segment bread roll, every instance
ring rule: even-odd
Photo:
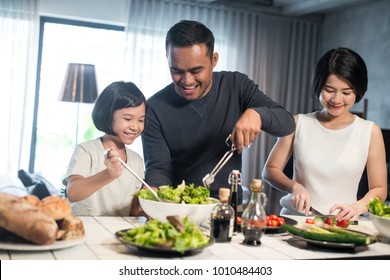
[[[33,195],[26,195],[28,196],[24,196],[20,197],[20,200],[24,202],[33,206],[37,206],[39,205],[41,201],[37,196]]]
[[[71,207],[68,201],[64,198],[63,198],[56,196],[47,196],[41,200],[41,202],[39,205],[40,210],[56,220],[59,220],[64,218],[70,215],[72,211]]]
[[[57,222],[59,226],[59,231],[57,237],[57,239],[63,240],[67,240],[78,239],[84,236],[85,233],[83,224],[81,220],[77,217],[72,215],[70,215]]]
[[[38,208],[27,203],[15,196],[10,196],[0,192],[0,227],[1,227],[27,240],[37,244],[51,244],[56,240],[58,228],[57,224],[54,219],[39,210]]]

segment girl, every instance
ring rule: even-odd
[[[97,129],[105,133],[102,137],[79,144],[73,154],[63,183],[67,186],[67,197],[72,204],[73,214],[78,215],[109,216],[124,216],[141,214],[136,199],[131,196],[136,190],[140,189],[142,184],[129,172],[123,172],[123,167],[120,162],[119,157],[131,167],[142,178],[144,171],[143,159],[136,153],[125,146],[131,144],[143,132],[146,112],[146,101],[144,96],[134,83],[128,82],[114,82],[105,88],[96,101],[92,114],[93,121]],[[105,159],[104,155],[106,149],[111,149]]]

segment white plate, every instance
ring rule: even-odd
[[[55,241],[53,244],[47,245],[30,244],[24,243],[18,243],[0,242],[0,249],[5,250],[27,251],[38,251],[55,250],[67,248],[78,245],[84,241],[84,237],[79,239],[62,241]]]
[[[81,243],[85,240],[85,237],[73,240],[64,240],[56,241],[53,243],[48,245],[44,245],[34,244],[5,230],[0,228],[0,250],[5,250],[28,251],[38,251],[55,250],[72,247]]]

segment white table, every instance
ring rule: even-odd
[[[383,243],[377,242],[368,246],[358,247],[352,250],[337,250],[309,245],[304,241],[299,240],[286,233],[282,234],[265,234],[261,239],[262,245],[254,247],[241,244],[244,236],[239,232],[230,243],[216,243],[206,248],[199,253],[188,256],[176,256],[173,258],[195,260],[280,260],[299,259],[303,260],[308,259],[351,259],[355,258],[364,259],[390,259],[390,242]],[[140,260],[162,258],[152,254],[137,251],[131,252],[115,238],[115,232],[140,225],[145,222],[145,218],[141,217],[80,217],[84,224],[86,235],[83,242],[73,247],[56,250],[34,251],[0,250],[0,260],[116,260]],[[357,226],[349,226],[353,229],[376,235],[378,234],[367,217],[362,217]],[[306,217],[294,216],[288,216],[302,223]]]

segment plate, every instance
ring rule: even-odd
[[[179,252],[173,248],[169,248],[159,247],[149,246],[139,245],[132,242],[126,241],[124,241],[121,237],[120,239],[120,234],[129,230],[130,229],[125,229],[119,231],[115,233],[116,238],[131,251],[136,250],[134,249],[144,252],[162,255],[171,256],[183,256],[196,254],[200,252],[205,248],[211,245],[215,242],[214,238],[208,236],[210,239],[209,243],[203,246],[196,248],[187,250],[182,253]]]
[[[322,247],[340,249],[352,249],[356,247],[366,246],[368,245],[357,245],[353,243],[342,243],[323,241],[305,238],[300,236],[298,236],[290,232],[289,234],[290,234],[296,238],[307,242],[309,244]],[[375,243],[375,241],[374,241],[369,244]]]
[[[3,250],[27,251],[38,251],[55,250],[67,248],[75,246],[83,242],[85,238],[83,237],[78,239],[72,240],[60,240],[48,245],[44,245],[34,244],[18,236],[3,229],[0,229],[0,249]]]
[[[273,233],[281,231],[279,232],[284,232],[286,231],[282,229],[281,226],[273,227],[268,227],[267,225],[265,233]],[[283,216],[278,216],[284,218],[285,222],[286,223],[292,225],[298,224],[297,223],[297,221],[293,219]]]

